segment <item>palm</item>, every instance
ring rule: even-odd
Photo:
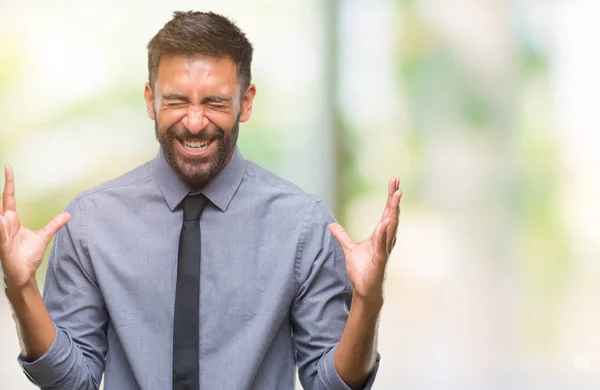
[[[70,214],[62,213],[53,218],[45,227],[37,231],[32,230],[20,224],[16,209],[14,185],[14,178],[10,166],[5,166],[5,185],[0,204],[0,262],[6,283],[20,288],[34,278],[35,273],[43,258],[47,245],[54,234],[70,219]]]
[[[399,204],[402,193],[399,189],[399,179],[393,178],[389,181],[387,203],[379,223],[370,237],[360,242],[354,242],[348,235],[343,227],[336,223],[330,225],[330,231],[341,245],[345,255],[347,272],[355,293],[362,297],[376,297],[382,293],[386,267],[389,255],[395,244],[399,215]]]
[[[376,249],[372,242],[373,240],[369,238],[357,244],[349,250],[345,256],[347,272],[350,279],[356,292],[363,295],[372,290],[377,283],[380,275],[381,263],[388,259],[376,254]]]
[[[27,282],[35,273],[41,262],[48,243],[44,239],[38,232],[31,230],[20,224],[17,213],[13,211],[9,211],[0,217],[0,221],[6,231],[5,242],[0,248],[0,258],[2,261],[2,268],[6,278],[13,281],[16,285],[21,285]]]

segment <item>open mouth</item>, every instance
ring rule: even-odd
[[[184,141],[180,141],[180,142],[185,149],[191,152],[192,152],[196,153],[201,152],[207,149],[211,142],[209,141],[198,141],[182,140]]]
[[[177,139],[176,141],[177,147],[183,155],[193,158],[200,158],[204,156],[209,154],[214,149],[213,144],[217,145],[216,139],[199,141],[193,140]]]

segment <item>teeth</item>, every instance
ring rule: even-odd
[[[206,141],[187,141],[187,140],[183,142],[183,146],[187,149],[193,151],[200,151],[204,149],[208,146],[210,142]]]

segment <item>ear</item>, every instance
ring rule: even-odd
[[[147,113],[150,118],[150,119],[155,120],[155,114],[153,98],[153,94],[149,84],[147,83],[146,82],[144,93],[144,98],[146,102],[147,109]]]
[[[256,94],[256,88],[254,84],[250,84],[243,98],[240,116],[240,122],[244,122],[250,119],[252,111],[252,107],[254,98]]]

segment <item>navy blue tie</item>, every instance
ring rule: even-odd
[[[183,224],[179,241],[174,323],[173,346],[173,390],[199,390],[199,305],[200,283],[201,241],[199,220],[205,204],[206,199],[203,194],[189,195],[184,200]]]

